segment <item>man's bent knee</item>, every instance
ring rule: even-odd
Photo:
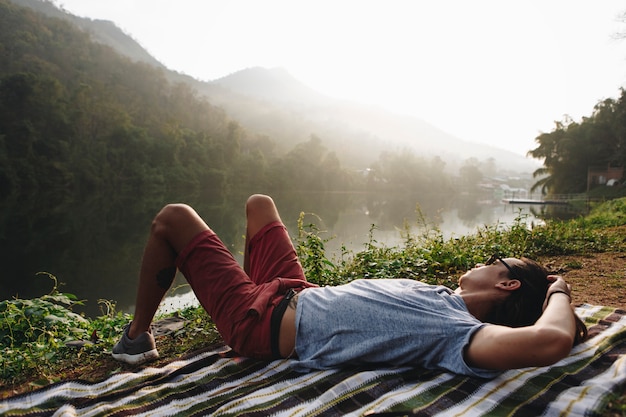
[[[246,203],[246,207],[247,211],[251,211],[268,210],[268,209],[275,210],[275,205],[273,200],[270,196],[261,194],[254,194],[249,197]]]
[[[192,207],[185,204],[168,204],[157,214],[152,223],[152,227],[151,231],[153,236],[166,240],[177,252],[181,250],[197,234],[209,228]]]
[[[194,215],[195,211],[189,206],[185,204],[168,204],[160,210],[158,214],[155,217],[152,223],[152,229],[154,234],[162,234],[168,229],[175,228],[178,224],[182,222],[187,218]]]
[[[266,195],[256,194],[248,198],[246,205],[247,229],[247,236],[251,238],[253,236],[266,225],[273,222],[281,220],[277,209],[272,198]]]

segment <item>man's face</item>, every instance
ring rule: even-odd
[[[496,284],[504,279],[512,279],[510,272],[506,265],[510,267],[524,262],[516,258],[505,258],[503,259],[490,259],[490,262],[476,264],[476,266],[468,271],[459,278],[459,288],[462,290],[474,290],[489,289],[493,288]]]

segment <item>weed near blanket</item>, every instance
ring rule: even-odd
[[[481,227],[472,235],[444,239],[440,232],[418,217],[419,233],[404,232],[404,246],[393,248],[378,244],[375,239],[375,226],[370,231],[370,240],[362,252],[344,253],[337,259],[327,259],[323,245],[328,241],[314,224],[305,225],[302,216],[295,242],[308,278],[322,285],[335,285],[357,278],[403,277],[455,287],[459,275],[494,252],[499,252],[508,256],[527,256],[541,261],[549,259],[556,265],[561,265],[553,260],[567,257],[566,268],[578,270],[594,254],[615,254],[615,268],[617,300],[624,300],[626,283],[623,279],[623,263],[626,244],[626,198],[602,203],[587,216],[564,222],[549,221],[546,225],[528,228],[522,216],[510,228],[499,225]],[[0,302],[0,377],[2,381],[1,398],[61,380],[78,378],[96,380],[129,368],[112,360],[108,353],[131,316],[116,311],[114,302],[101,301],[102,315],[91,321],[72,312],[72,306],[81,303],[76,296],[56,292],[56,281],[53,276],[53,292],[33,300],[8,300]],[[219,337],[208,317],[201,308],[189,308],[176,313],[187,320],[185,327],[158,340],[161,359],[152,365],[158,365],[218,341]],[[626,413],[626,395],[614,401],[608,413]],[[575,302],[599,303],[583,294],[575,293]],[[67,347],[66,342],[83,340],[83,347]],[[587,283],[593,285],[593,271],[588,271]],[[575,291],[579,286],[573,282]],[[622,282],[618,277],[621,270]]]

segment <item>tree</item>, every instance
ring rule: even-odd
[[[587,171],[590,166],[624,166],[625,159],[626,113],[626,96],[623,89],[619,100],[607,99],[600,102],[596,105],[590,117],[584,117],[581,122],[575,122],[568,118],[556,123],[553,132],[540,134],[535,140],[538,144],[537,148],[530,151],[529,156],[540,159],[544,158],[544,167],[535,171],[534,176],[539,179],[533,186],[531,190],[540,188],[543,194],[581,193],[585,191],[587,186]]]
[[[468,158],[459,169],[460,179],[461,184],[467,189],[471,190],[476,189],[478,185],[483,179],[483,174],[479,167],[480,163],[476,158]]]

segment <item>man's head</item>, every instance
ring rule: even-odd
[[[504,267],[506,269],[505,276],[511,283],[519,281],[519,285],[508,285],[514,289],[506,291],[507,295],[498,302],[485,319],[486,322],[514,327],[522,327],[534,324],[542,314],[547,292],[552,282],[548,277],[550,274],[546,268],[533,260],[523,257],[519,259],[513,258],[504,259],[497,255],[493,255],[484,265],[501,265],[500,270]],[[583,322],[576,315],[577,327],[576,344],[587,337],[587,329]]]
[[[507,296],[494,308],[489,316],[485,321],[495,324],[500,324],[515,327],[520,327],[534,324],[541,315],[543,305],[550,282],[548,278],[549,273],[546,268],[531,259],[525,258],[518,259],[512,258],[504,259],[497,255],[493,255],[484,265],[490,265],[499,263],[506,268],[506,278],[513,281],[518,281],[519,285],[516,289],[507,292]]]

